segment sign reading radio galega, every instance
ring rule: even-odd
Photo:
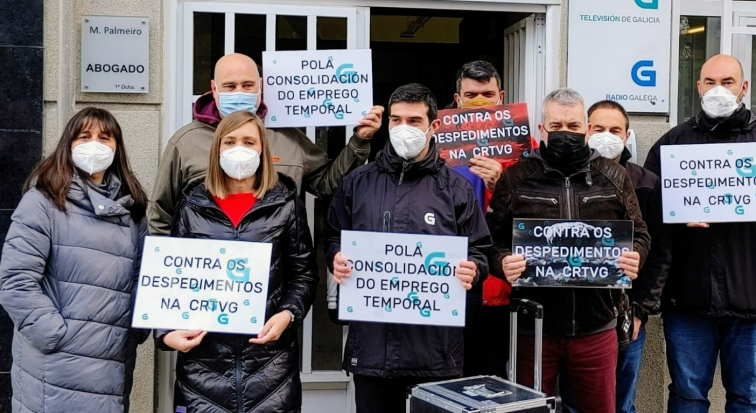
[[[83,16],[81,34],[82,47],[81,62],[81,92],[118,93],[149,93],[149,22],[147,18],[133,17]]]

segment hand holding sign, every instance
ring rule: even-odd
[[[504,257],[502,261],[502,266],[505,277],[510,283],[512,283],[517,280],[520,276],[526,269],[526,261],[524,255],[509,255]]]
[[[477,266],[475,262],[471,261],[461,261],[458,268],[456,270],[456,276],[460,281],[464,289],[469,291],[472,287],[472,283],[474,280],[477,273]]]
[[[278,340],[283,332],[289,325],[292,321],[291,314],[286,311],[282,311],[270,318],[256,338],[249,340],[249,343],[254,344],[267,344],[266,343]]]
[[[687,227],[692,228],[709,228],[709,224],[708,223],[698,222],[694,222],[686,224]]]
[[[482,156],[474,156],[470,161],[470,171],[485,181],[487,188],[493,190],[502,173],[503,169],[501,165],[497,160]]]
[[[380,129],[382,122],[382,116],[384,112],[384,107],[376,105],[372,107],[368,114],[360,120],[360,125],[356,129],[357,136],[362,139],[369,139]]]
[[[638,276],[639,269],[640,265],[640,256],[638,252],[634,251],[624,251],[617,261],[619,265],[620,269],[624,270],[626,276],[633,280],[635,280]]]
[[[351,269],[349,265],[348,261],[339,251],[334,258],[334,265],[333,263],[334,270],[333,272],[334,276],[333,278],[336,283],[340,285],[342,282],[342,278],[348,277],[351,273]]]
[[[168,333],[163,339],[164,344],[176,350],[186,353],[201,343],[207,332],[200,330],[178,330]]]

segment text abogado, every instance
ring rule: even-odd
[[[112,64],[98,64],[100,63],[93,64],[91,63],[87,65],[85,72],[104,73],[144,73],[145,69],[143,65]]]

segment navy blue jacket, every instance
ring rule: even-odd
[[[477,283],[488,273],[487,253],[492,243],[482,210],[468,181],[445,165],[431,140],[429,154],[424,160],[408,162],[398,156],[389,142],[384,150],[378,154],[375,162],[361,167],[345,178],[335,195],[329,210],[326,246],[327,262],[332,266],[334,256],[341,250],[340,232],[346,230],[465,236],[469,238],[468,257],[478,265]],[[377,323],[351,322],[345,351],[343,369],[356,374],[380,377],[453,377],[462,375],[463,345],[462,328]],[[426,222],[425,216],[429,213],[436,215],[434,223]],[[468,297],[468,302],[481,299]]]

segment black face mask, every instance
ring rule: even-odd
[[[585,134],[565,131],[548,131],[548,144],[540,144],[540,152],[542,159],[546,162],[548,166],[552,167],[567,175],[573,174],[587,163],[590,157],[591,150],[586,141]]]

